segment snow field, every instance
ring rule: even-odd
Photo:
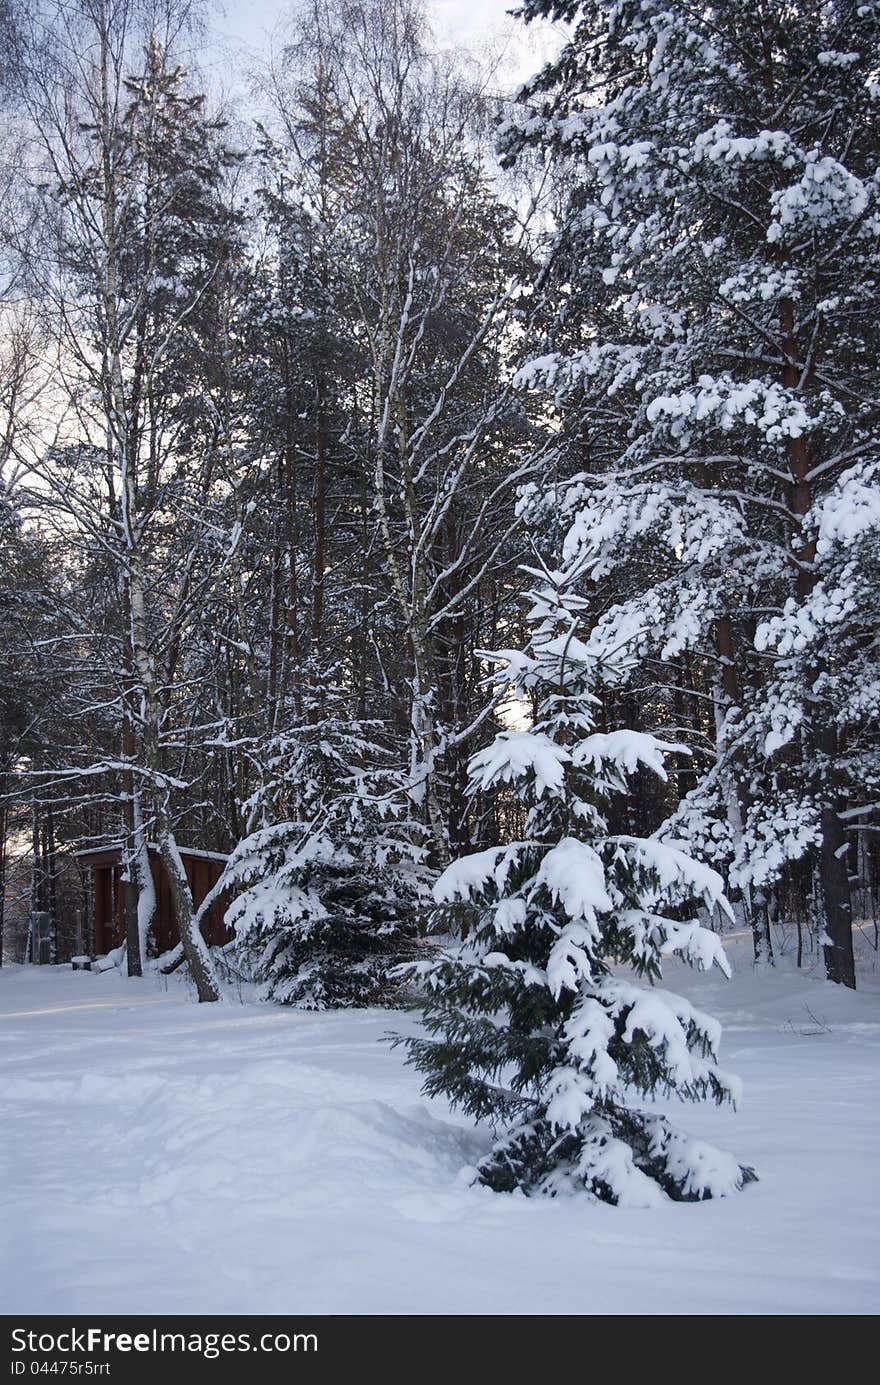
[[[735,968],[733,981],[670,964],[665,983],[722,1018],[722,1062],[746,1083],[741,1110],[677,1106],[677,1123],[755,1165],[761,1182],[729,1200],[628,1211],[574,1199],[525,1199],[468,1187],[466,1170],[491,1140],[419,1093],[419,1078],[380,1039],[390,1029],[414,1029],[416,1017],[377,1010],[312,1014],[237,1001],[198,1007],[185,986],[51,968],[7,968],[0,972],[0,1106],[4,1132],[0,1193],[0,1303],[5,1313],[454,1313],[675,1314],[871,1313],[880,1303],[880,1224],[876,1172],[880,1132],[880,976],[867,970],[857,995],[787,969],[757,975],[749,965],[748,938],[727,943]]]

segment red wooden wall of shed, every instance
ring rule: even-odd
[[[94,901],[93,927],[95,953],[104,953],[122,945],[125,938],[124,893],[119,849],[110,849],[96,857],[92,862]],[[179,937],[169,882],[158,851],[150,849],[150,863],[156,894],[156,908],[151,929],[152,950],[159,954],[169,950],[178,943]],[[224,862],[213,858],[185,854],[181,857],[197,908],[221,875]],[[229,903],[229,895],[224,895],[212,906],[202,924],[202,933],[209,945],[221,945],[230,940],[232,933],[224,927],[223,915]]]

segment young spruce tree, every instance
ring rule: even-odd
[[[253,830],[234,850],[224,881],[240,890],[225,917],[236,933],[240,953],[268,999],[310,1010],[394,1003],[399,986],[389,973],[415,956],[428,879],[418,825],[412,821],[403,780],[381,739],[381,725],[328,716],[315,722],[306,721],[273,739],[264,775],[264,785],[248,806]]]
[[[470,762],[472,785],[486,791],[507,784],[527,809],[524,839],[461,858],[446,868],[434,889],[442,923],[466,928],[465,940],[417,967],[425,988],[425,1025],[431,1037],[406,1040],[410,1062],[426,1074],[425,1093],[445,1095],[473,1117],[490,1120],[501,1135],[478,1169],[479,1181],[495,1190],[555,1193],[580,1189],[613,1204],[646,1205],[730,1194],[755,1177],[731,1156],[676,1130],[659,1111],[639,1106],[639,1098],[673,1094],[686,1100],[736,1101],[740,1084],[716,1065],[720,1026],[684,999],[654,987],[664,956],[677,955],[696,967],[729,969],[718,937],[681,908],[696,899],[709,909],[726,908],[720,877],[669,842],[609,834],[604,814],[610,796],[626,791],[627,776],[642,766],[664,777],[663,752],[675,748],[647,734],[622,729],[603,735],[594,729],[596,663],[578,630],[583,603],[567,578],[557,575],[533,596],[533,635],[525,653],[505,651],[497,656],[513,689],[532,698],[537,711],[532,729],[504,731]],[[628,963],[648,987],[622,977],[617,964]]]

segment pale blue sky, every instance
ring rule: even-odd
[[[487,57],[489,48],[504,49],[503,71],[511,84],[525,78],[537,69],[558,43],[548,26],[526,26],[509,18],[508,11],[515,6],[516,0],[427,0],[427,9],[440,43],[473,50],[479,59]],[[268,35],[283,14],[291,8],[290,0],[219,0],[213,27],[219,38],[257,50],[265,46]]]

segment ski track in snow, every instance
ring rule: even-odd
[[[5,1133],[0,1160],[0,1302],[4,1313],[456,1313],[675,1314],[871,1313],[880,1304],[880,1239],[876,1163],[880,1139],[880,973],[866,966],[857,995],[786,968],[758,975],[749,965],[748,939],[732,940],[733,981],[669,965],[664,983],[725,1021],[722,1063],[746,1081],[741,1111],[676,1105],[673,1119],[756,1165],[761,1182],[729,1200],[646,1211],[610,1208],[581,1199],[531,1200],[468,1187],[461,1171],[485,1150],[489,1136],[419,1094],[419,1077],[380,1038],[391,1029],[410,1030],[414,1017],[381,1011],[313,1014],[237,1002],[198,1007],[183,982],[136,981],[61,968],[10,967],[0,971],[0,1113]]]

